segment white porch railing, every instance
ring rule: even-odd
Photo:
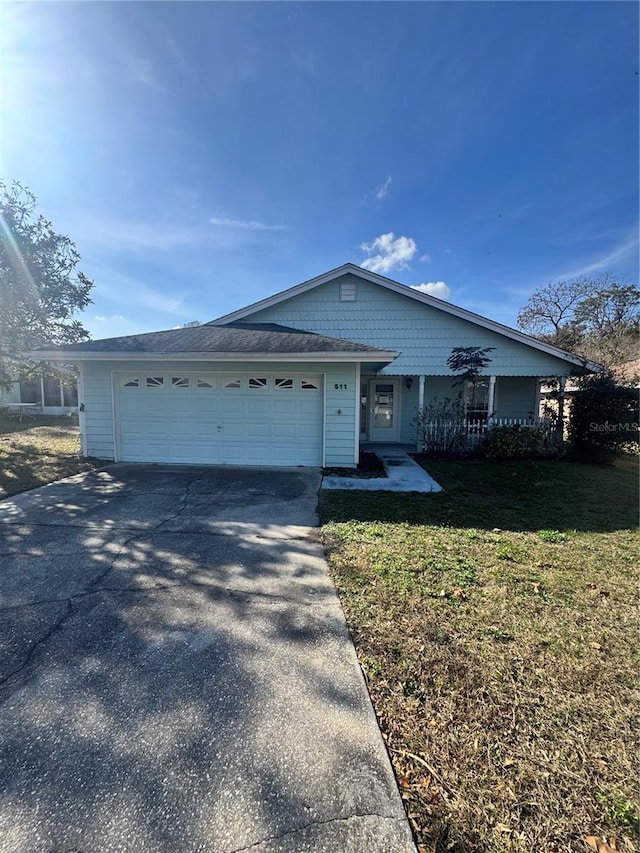
[[[553,421],[548,418],[491,418],[487,420],[475,420],[471,419],[457,420],[436,420],[423,424],[421,429],[424,437],[422,450],[430,450],[449,449],[458,444],[471,448],[475,447],[486,433],[492,428],[504,426],[518,426],[524,428],[533,428],[543,430],[547,439],[553,434]]]

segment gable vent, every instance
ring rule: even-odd
[[[356,283],[340,283],[340,301],[345,302],[351,302],[356,301]]]

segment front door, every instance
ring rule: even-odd
[[[398,407],[398,381],[385,379],[370,380],[369,393],[369,441],[376,442],[397,442],[399,437]]]

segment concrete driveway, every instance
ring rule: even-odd
[[[79,476],[0,502],[0,851],[15,853],[136,853],[197,851],[269,853],[295,851],[403,853],[415,850],[395,782],[315,530],[318,471],[119,465]]]

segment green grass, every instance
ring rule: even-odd
[[[21,423],[14,417],[0,416],[0,499],[4,498],[95,467],[95,462],[80,458],[79,432],[76,418],[56,417],[24,418]]]
[[[583,851],[585,835],[616,837],[619,850],[637,850],[638,791],[636,783],[638,684],[637,576],[638,538],[637,459],[627,457],[610,468],[557,462],[539,463],[434,462],[427,469],[447,491],[433,495],[323,492],[320,503],[323,541],[414,828],[424,851],[556,851]]]

